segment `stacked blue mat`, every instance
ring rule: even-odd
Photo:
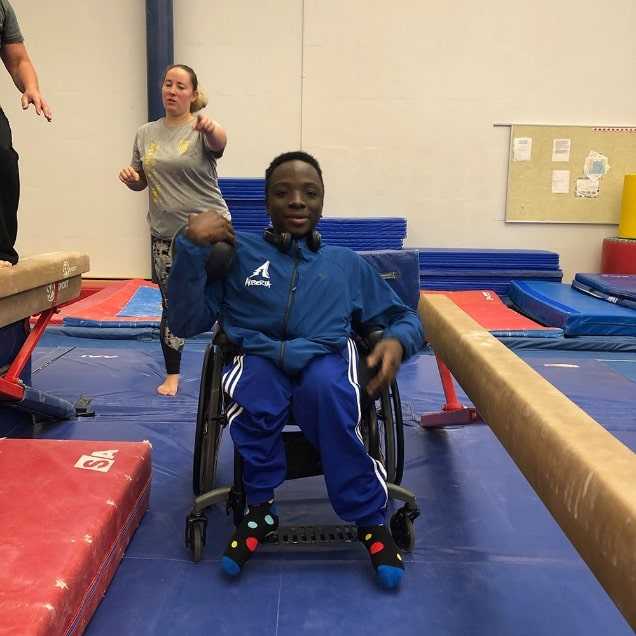
[[[395,217],[376,217],[374,218],[323,218],[317,227],[325,244],[345,246],[357,251],[371,250],[402,249],[407,229],[406,219]],[[264,179],[253,179],[225,178],[219,180],[221,190],[230,210],[234,227],[240,231],[259,233],[270,223],[265,211]]]
[[[492,290],[502,296],[508,296],[512,280],[538,280],[560,282],[563,274],[559,266],[559,255],[555,252],[536,250],[446,248],[419,248],[420,280],[420,288],[431,290],[474,290],[487,289]]]
[[[636,277],[608,277],[596,274],[577,274],[572,286],[539,281],[515,281],[511,288],[510,298],[521,312],[544,325],[562,328],[566,336],[609,336],[636,337]]]

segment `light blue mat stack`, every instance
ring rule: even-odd
[[[420,288],[430,290],[454,291],[459,290],[491,290],[504,297],[508,295],[512,280],[540,280],[558,282],[562,281],[562,272],[559,266],[559,254],[550,251],[534,250],[447,248],[419,248]]]
[[[366,250],[397,250],[402,249],[407,230],[406,219],[397,217],[368,217],[344,218],[328,217],[322,219],[317,227],[325,244],[345,246],[357,251]],[[222,178],[219,182],[221,190],[230,210],[234,227],[240,231],[259,233],[270,223],[265,210],[264,179]]]

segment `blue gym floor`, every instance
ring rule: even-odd
[[[90,636],[240,634],[276,635],[319,634],[383,634],[523,636],[615,636],[632,634],[630,628],[486,425],[477,425],[427,432],[416,426],[417,415],[440,408],[443,398],[434,357],[423,354],[403,366],[399,380],[407,423],[404,485],[416,491],[422,513],[416,524],[416,550],[406,557],[406,576],[398,593],[388,593],[375,587],[367,555],[359,545],[348,545],[329,550],[266,547],[254,557],[239,580],[228,580],[220,573],[219,558],[232,529],[223,510],[209,510],[208,541],[203,562],[194,565],[183,543],[184,521],[191,505],[191,463],[200,368],[205,341],[190,341],[183,356],[183,386],[177,398],[162,398],[153,392],[163,373],[159,342],[93,340],[46,334],[33,357],[33,386],[73,401],[82,393],[92,397],[97,416],[30,430],[14,425],[0,435],[74,439],[150,440],[153,447],[153,487],[150,508],[136,533],[114,579],[86,632]],[[636,449],[636,354],[602,354],[595,352],[523,351],[520,356],[632,449]],[[279,510],[285,525],[335,522],[320,478],[285,483],[278,495]],[[231,473],[231,452],[226,438],[221,454],[219,482],[228,483]]]

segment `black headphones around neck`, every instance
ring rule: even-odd
[[[287,253],[290,249],[294,238],[292,234],[288,232],[278,232],[271,226],[264,230],[263,234],[263,238],[270,243],[274,245],[282,252]],[[321,248],[321,234],[316,230],[312,230],[312,232],[305,237],[306,243],[308,247],[311,251],[316,252]]]

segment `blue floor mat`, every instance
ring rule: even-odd
[[[404,588],[394,595],[376,589],[365,552],[355,545],[326,549],[283,549],[267,546],[255,556],[239,581],[229,581],[219,574],[219,559],[232,526],[222,510],[209,510],[208,540],[203,562],[193,565],[183,544],[184,521],[191,505],[191,467],[197,392],[204,341],[188,341],[184,352],[182,391],[174,400],[153,393],[162,376],[162,359],[159,343],[78,339],[46,334],[33,359],[33,385],[70,400],[84,394],[92,396],[96,417],[55,424],[35,434],[46,438],[150,440],[153,446],[153,485],[150,507],[108,591],[86,632],[88,636],[120,634],[150,635],[251,634],[267,635],[392,633],[426,635],[622,636],[633,633],[486,425],[478,425],[427,432],[414,425],[422,412],[440,409],[443,398],[433,355],[421,355],[402,366],[400,384],[407,419],[405,485],[416,491],[423,515],[416,521],[417,539],[414,553],[407,555]],[[636,355],[604,356],[581,352],[538,352],[523,352],[523,358],[633,449],[636,445],[636,419],[633,396]],[[279,511],[285,523],[335,521],[320,477],[285,483],[278,493]],[[219,481],[225,484],[231,477],[231,446],[225,438],[220,454]],[[11,435],[33,436],[34,432],[24,427]]]

